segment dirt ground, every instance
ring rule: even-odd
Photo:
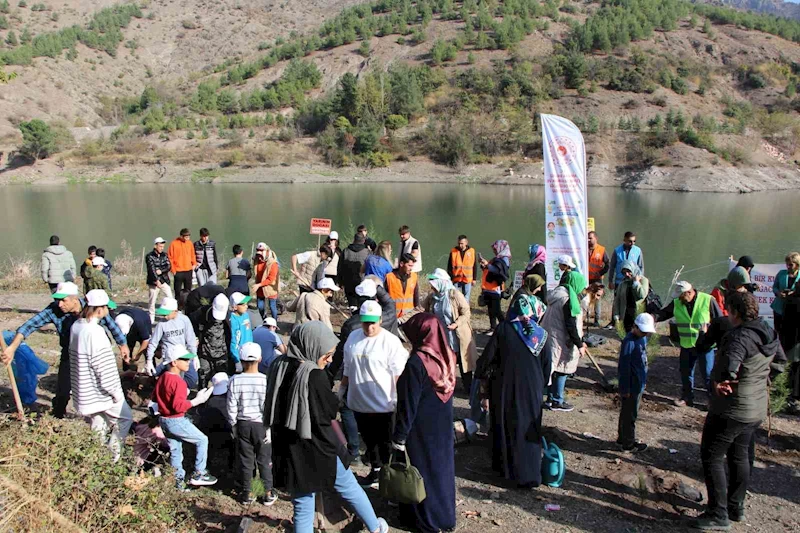
[[[485,437],[456,448],[457,531],[534,530],[544,532],[669,532],[689,530],[688,520],[700,513],[706,500],[699,454],[700,434],[705,415],[704,408],[676,408],[671,401],[679,392],[677,351],[663,335],[660,348],[650,368],[648,384],[637,427],[638,438],[649,444],[649,449],[636,455],[619,451],[615,444],[619,406],[615,395],[602,391],[598,373],[588,361],[583,361],[575,377],[568,381],[568,400],[576,406],[572,413],[544,412],[545,435],[562,448],[568,468],[563,487],[521,491],[492,473],[490,445]],[[733,525],[733,532],[787,532],[800,530],[800,424],[797,417],[783,415],[772,418],[772,435],[768,439],[765,422],[757,435],[757,455],[746,506],[746,521]],[[196,490],[186,496],[200,531],[236,532],[243,517],[252,519],[251,532],[291,531],[292,504],[285,493],[273,508],[254,505],[246,509],[231,498],[232,474],[228,467],[226,450],[212,440],[209,468],[221,479],[216,488]],[[53,365],[38,387],[40,400],[32,409],[47,412],[53,394],[59,353],[56,335],[47,331],[33,334],[27,341],[38,355]],[[49,301],[47,294],[0,294],[0,329],[14,329]],[[616,355],[620,344],[614,331],[591,331],[609,338],[607,344],[591,351],[609,378],[616,376]],[[367,491],[379,516],[385,516],[394,531],[400,513],[381,500],[376,491]],[[5,372],[0,377],[0,410],[13,410]],[[349,518],[337,508],[334,499],[325,499],[330,520],[346,526]],[[488,327],[485,311],[477,307],[473,297],[473,324],[478,332]],[[462,419],[468,415],[467,399],[459,387],[455,403],[455,416]],[[118,303],[144,305],[144,292],[117,297]],[[278,320],[282,331],[287,332],[294,317],[288,312]],[[478,335],[479,350],[485,346],[489,337]],[[546,511],[546,504],[560,505],[560,511]],[[356,521],[344,529],[356,532],[360,524]],[[696,393],[701,405],[707,400],[704,392]],[[367,466],[355,468],[358,474],[366,474]],[[142,406],[133,406],[141,418]]]

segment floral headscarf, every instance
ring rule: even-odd
[[[533,244],[529,246],[529,255],[530,261],[526,267],[526,271],[531,270],[535,265],[540,264],[546,264],[547,256],[546,250],[544,246],[537,244]]]
[[[511,252],[509,243],[505,240],[498,240],[491,246],[494,252],[496,257],[501,258],[507,258],[510,262],[511,258]]]

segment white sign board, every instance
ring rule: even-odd
[[[757,284],[757,288],[754,294],[759,304],[759,315],[763,318],[768,319],[771,323],[773,316],[773,312],[771,305],[775,297],[772,289],[775,277],[779,271],[786,268],[784,264],[756,264],[750,274],[752,282]],[[736,261],[731,260],[729,264],[729,271],[733,269],[736,265]]]

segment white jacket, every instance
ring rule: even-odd
[[[80,319],[71,328],[69,351],[71,378],[72,398],[75,409],[81,416],[87,416],[111,409],[113,405],[124,399],[118,368],[111,344],[105,331],[96,319]]]

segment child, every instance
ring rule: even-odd
[[[103,272],[103,270],[106,264],[104,258],[97,256],[92,261],[92,266],[88,268],[84,271],[85,281],[85,285],[87,292],[96,289],[101,289],[107,292],[109,291],[108,279]]]
[[[161,458],[165,456],[169,451],[169,444],[160,426],[159,427],[157,404],[150,402],[149,409],[151,414],[143,419],[139,422],[133,424],[133,431],[135,436],[134,445],[134,460],[136,466],[144,471],[152,470],[154,476],[159,477],[161,470],[158,464],[162,463]]]
[[[633,327],[622,342],[618,366],[619,386],[619,392],[621,400],[621,410],[619,419],[617,444],[621,446],[624,451],[639,452],[647,449],[647,444],[635,440],[635,426],[642,394],[644,390],[647,376],[647,356],[646,349],[648,336],[655,332],[653,315],[642,313],[636,317]]]
[[[231,295],[231,306],[233,311],[230,316],[231,339],[229,352],[232,369],[229,367],[229,374],[238,373],[242,372],[242,367],[239,357],[240,347],[246,343],[253,341],[252,329],[248,311],[248,304],[252,297],[236,292]]]
[[[264,505],[271,506],[277,501],[277,496],[272,489],[272,468],[270,439],[263,423],[267,381],[266,376],[258,371],[258,367],[261,357],[261,347],[252,341],[242,345],[239,355],[244,371],[232,377],[228,385],[227,414],[233,433],[237,439],[239,475],[237,482],[241,503],[247,505],[254,501],[250,493],[251,481],[256,464],[266,492],[261,500]]]
[[[170,462],[175,472],[177,489],[182,491],[186,490],[182,446],[185,441],[196,446],[195,470],[189,481],[189,485],[204,486],[216,484],[217,479],[206,472],[206,465],[208,446],[208,438],[193,425],[185,415],[188,410],[207,401],[212,393],[212,388],[202,389],[192,401],[187,400],[188,388],[180,373],[188,371],[192,360],[197,356],[188,351],[185,346],[173,345],[166,348],[163,363],[167,369],[158,379],[153,394],[153,400],[157,403],[160,416],[160,425],[168,441],[170,450]]]
[[[228,293],[237,292],[245,293],[249,292],[248,281],[252,275],[252,268],[248,260],[243,258],[243,250],[241,246],[237,244],[232,247],[234,256],[229,262],[227,267],[229,283],[228,289]]]
[[[105,250],[102,248],[96,248],[96,256],[104,259],[105,265],[101,271],[107,276],[108,282],[109,290],[113,290],[111,278],[111,272],[113,265],[109,260],[105,258]]]

